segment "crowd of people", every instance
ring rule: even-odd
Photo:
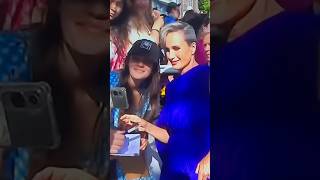
[[[141,155],[137,157],[124,157],[110,156],[114,162],[113,179],[199,179],[210,179],[210,120],[209,84],[210,40],[209,15],[196,13],[192,10],[187,11],[182,18],[179,8],[179,4],[169,2],[166,14],[162,14],[152,4],[151,0],[111,0],[110,5],[111,28],[110,35],[110,65],[111,69],[110,80],[111,87],[125,87],[128,94],[129,109],[123,110],[116,108],[111,109],[112,114],[110,134],[110,152],[115,153],[122,148],[125,138],[125,132],[134,126],[138,126],[138,131],[141,135]],[[167,74],[160,74],[159,64],[170,66],[178,72],[174,77]],[[166,85],[165,102],[160,104],[160,89],[162,84]]]

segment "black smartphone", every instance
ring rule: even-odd
[[[32,82],[30,83],[0,83],[0,146],[5,147],[22,147],[37,148],[54,149],[58,147],[60,143],[60,136],[56,122],[50,86],[44,82]]]

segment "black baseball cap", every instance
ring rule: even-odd
[[[161,56],[161,50],[159,46],[154,42],[150,40],[145,39],[141,39],[141,40],[136,41],[132,46],[127,55],[127,57],[134,56],[140,56],[145,57],[148,59],[152,60],[152,62],[159,63],[159,60]]]
[[[171,3],[168,3],[166,11],[169,13],[171,12],[171,10],[175,8],[180,6],[182,4],[180,3],[178,4],[174,2],[169,2]]]

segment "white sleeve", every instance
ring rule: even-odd
[[[115,58],[116,54],[116,48],[115,44],[111,41],[110,42],[110,62]]]

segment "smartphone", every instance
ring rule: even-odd
[[[111,94],[111,98],[112,102],[114,108],[127,109],[129,108],[129,105],[127,97],[126,88],[122,87],[114,87],[110,89]]]
[[[20,147],[37,148],[54,149],[58,147],[60,143],[60,136],[56,122],[50,86],[44,82],[32,82],[30,83],[0,83],[0,146],[5,147]]]

